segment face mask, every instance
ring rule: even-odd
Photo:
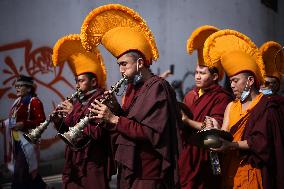
[[[240,101],[243,102],[247,99],[250,94],[250,87],[248,87],[248,80],[246,84],[246,85],[241,95]]]
[[[139,74],[135,74],[133,81],[133,85],[137,85],[143,81],[143,77],[141,72],[140,70]],[[137,73],[139,69],[138,68],[138,62],[140,58],[137,60]]]
[[[272,90],[270,89],[260,89],[259,92],[263,93],[265,95],[271,95],[272,94]]]

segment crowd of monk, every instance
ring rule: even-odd
[[[213,26],[205,25],[193,30],[187,42],[187,50],[190,55],[196,50],[198,55],[198,60],[195,72],[195,87],[186,94],[182,102],[178,102],[173,88],[165,79],[152,73],[150,67],[159,57],[154,37],[146,23],[133,9],[117,4],[110,4],[93,9],[87,16],[82,25],[80,34],[70,34],[59,39],[54,46],[52,58],[55,67],[67,62],[73,73],[76,81],[76,88],[80,93],[75,99],[62,101],[50,117],[58,133],[70,132],[75,138],[74,145],[66,145],[64,167],[62,173],[62,189],[108,189],[112,176],[117,174],[117,189],[228,189],[232,188],[257,189],[281,189],[284,185],[284,98],[278,94],[284,69],[284,49],[279,43],[271,41],[266,42],[259,48],[245,35],[237,31],[229,29],[222,30]],[[5,160],[9,169],[13,172],[12,188],[18,189],[31,188],[48,188],[38,173],[38,145],[27,142],[23,136],[46,119],[41,101],[36,95],[32,78],[21,75],[15,83],[18,98],[11,108],[8,119],[2,123],[6,135],[5,152]],[[125,93],[120,104],[106,86],[107,74],[104,62],[97,46],[101,44],[117,59],[115,66],[119,69],[120,74],[127,79],[125,86]],[[198,145],[196,140],[201,138],[196,133],[207,133],[214,136],[217,145]],[[230,82],[231,91],[226,90],[218,83],[226,77]],[[88,118],[82,130],[75,130],[84,117]],[[231,136],[231,140],[218,135],[221,131]]]

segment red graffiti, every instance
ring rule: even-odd
[[[17,77],[21,74],[29,75],[33,77],[36,85],[42,87],[46,88],[56,95],[61,99],[64,100],[64,96],[61,91],[60,91],[55,88],[55,84],[62,81],[68,86],[73,89],[75,88],[72,85],[62,74],[63,69],[64,65],[57,67],[53,67],[51,57],[52,53],[52,49],[46,46],[40,47],[32,50],[32,43],[29,39],[17,42],[0,46],[0,53],[4,54],[3,60],[0,60],[2,65],[6,65],[6,68],[0,67],[2,74],[0,75],[2,79],[2,84],[0,87],[0,100],[6,100],[3,98],[15,99],[18,97],[12,92],[13,84],[14,86]],[[45,149],[51,147],[49,146],[59,141],[58,137],[51,137],[53,138],[42,139],[41,144],[41,149]],[[13,51],[18,50],[23,50],[24,52],[22,59],[25,61],[22,63],[16,62],[17,58],[13,58]],[[56,107],[55,102],[52,99],[51,106]]]
[[[16,98],[15,94],[9,92],[17,77],[24,71],[34,78],[36,84],[41,85],[51,90],[62,99],[65,99],[61,92],[57,90],[54,86],[57,82],[62,81],[66,83],[70,88],[73,88],[72,84],[62,75],[63,65],[56,68],[52,66],[52,62],[51,58],[52,50],[51,48],[46,46],[42,47],[32,50],[32,42],[29,40],[25,40],[13,43],[0,46],[0,52],[9,51],[19,49],[24,49],[24,64],[16,64],[10,55],[6,55],[4,58],[4,62],[8,67],[10,69],[2,69],[3,73],[7,78],[2,82],[5,87],[0,87],[0,100],[4,94],[8,92],[8,98]],[[45,75],[49,76],[44,78],[42,81],[37,75]],[[51,73],[54,77],[49,77]],[[16,65],[20,68],[17,69]],[[9,84],[9,87],[5,86]]]

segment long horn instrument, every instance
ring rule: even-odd
[[[38,142],[41,137],[42,133],[46,130],[51,121],[52,117],[56,115],[58,113],[56,112],[48,116],[48,119],[47,119],[42,123],[34,129],[33,129],[28,133],[23,134],[24,138],[31,143],[35,144],[36,143]],[[81,90],[78,90],[72,94],[70,95],[72,96],[68,97],[67,98],[68,101],[72,101],[74,98],[79,96],[81,92]]]
[[[90,117],[92,114],[91,110],[84,118],[80,119],[80,120],[74,127],[70,127],[68,131],[62,134],[60,133],[58,134],[65,143],[72,147],[76,149],[80,149],[79,148],[76,144],[76,139],[81,136],[84,128],[86,127],[90,120]],[[109,91],[109,95],[98,100],[102,103],[104,103],[109,100],[110,100],[113,93],[118,91],[119,89],[122,85],[127,79],[127,78],[124,74],[122,78],[113,85]]]

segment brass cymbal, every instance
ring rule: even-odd
[[[226,131],[218,129],[211,127],[213,128],[206,128],[202,130],[199,131],[193,135],[193,139],[194,143],[195,144],[200,147],[207,148],[217,148],[221,146],[222,145],[222,141],[219,139],[221,138],[225,140],[232,141],[233,139],[233,138],[232,134]]]

